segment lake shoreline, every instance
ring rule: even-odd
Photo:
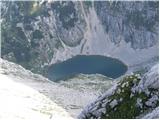
[[[61,80],[59,79],[64,79],[69,77],[74,76],[81,73],[82,74],[101,74],[110,78],[114,78],[113,79],[120,77],[120,76],[125,74],[128,70],[128,66],[126,65],[121,61],[115,58],[98,55],[78,55],[64,61],[53,64],[48,68],[48,78],[54,81]]]

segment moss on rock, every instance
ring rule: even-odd
[[[130,75],[125,77],[117,83],[116,89],[112,90],[112,94],[106,94],[103,98],[98,100],[90,106],[89,107],[90,110],[83,115],[84,118],[91,118],[112,119],[131,119],[135,118],[141,114],[144,113],[149,110],[156,108],[158,105],[158,99],[153,99],[159,94],[157,94],[158,90],[156,89],[149,89],[150,94],[147,94],[145,91],[141,90],[140,89],[139,83],[142,79],[139,75],[135,74],[134,75]],[[101,109],[105,109],[104,112],[101,112]],[[152,101],[154,100],[154,104]]]
[[[111,109],[112,108],[106,110],[106,114],[103,114],[101,118],[110,118],[115,119],[113,118],[126,119],[130,119],[134,118],[140,114],[141,113],[148,109],[148,105],[147,107],[144,103],[152,96],[148,96],[144,93],[146,92],[141,92],[137,91],[133,92],[132,89],[134,87],[136,87],[141,79],[136,75],[126,76],[122,81],[121,80],[117,88],[118,90],[119,88],[119,92],[117,91],[111,96],[109,96],[109,99],[111,99],[111,102],[116,99],[118,102],[118,103],[115,107]],[[120,98],[123,98],[122,102],[121,100],[120,102]],[[140,100],[140,103],[138,103],[138,100]]]

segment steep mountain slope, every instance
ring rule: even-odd
[[[63,107],[61,117],[65,116],[69,117],[71,116],[76,117],[85,105],[91,102],[91,104],[86,107],[79,116],[79,118],[157,118],[158,116],[159,105],[158,92],[158,65],[154,66],[150,71],[146,71],[159,60],[158,52],[159,16],[159,1],[138,1],[134,2],[112,1],[48,1],[40,0],[42,1],[0,1],[1,11],[1,16],[0,20],[1,24],[1,48],[1,55],[4,60],[0,60],[1,67],[0,71],[2,76],[8,80],[1,84],[11,91],[7,86],[7,82],[14,81],[13,85],[24,84],[26,88],[39,96],[37,102],[41,102],[41,98],[45,99],[42,107],[46,104],[53,107],[58,105]],[[123,76],[117,80],[114,86],[108,91],[107,90],[114,84],[111,80],[101,75],[78,75],[72,78],[68,78],[64,81],[57,83],[52,82],[40,75],[33,74],[32,72],[46,75],[49,66],[54,63],[65,60],[79,54],[92,55],[102,55],[119,59],[125,63],[129,68],[127,73],[135,72],[146,73],[141,77],[137,76],[137,75]],[[52,112],[56,112],[51,107],[50,115],[43,115],[46,116],[51,116]],[[93,102],[94,99],[102,93],[105,93],[102,95]],[[33,94],[29,94],[30,97],[34,99]],[[21,89],[17,89],[18,94],[21,98],[19,92]],[[24,68],[23,68],[16,64],[21,64]],[[6,61],[7,60],[12,61],[13,63]]]
[[[14,81],[17,78],[9,77],[0,73],[1,82],[0,86],[0,90],[1,96],[0,94],[1,99],[0,104],[0,119],[3,120],[36,120],[34,119],[42,120],[61,119],[67,118],[68,119],[72,119],[70,115],[66,112],[66,110],[56,104],[47,97],[43,95],[31,88],[21,83],[18,83]]]
[[[31,84],[35,84],[35,82],[33,81],[41,82],[38,84],[40,84],[46,81],[45,80],[40,80],[43,79],[44,78],[37,75],[32,74],[21,67],[14,64],[9,63],[0,59],[0,66],[1,64],[0,73],[0,77],[1,81],[0,88],[0,95],[1,99],[0,104],[0,119],[3,120],[36,120],[34,119],[42,120],[61,119],[67,118],[68,119],[73,119],[66,111],[65,109],[58,105],[46,96],[32,87],[29,86],[25,84],[24,80],[28,78],[28,82],[34,82],[34,83]],[[22,72],[24,73],[22,75],[21,72]],[[41,79],[37,79],[40,78],[42,78]],[[17,72],[18,72],[20,73],[16,73]]]
[[[114,86],[101,96],[99,97],[93,102],[84,108],[84,109],[79,116],[79,118],[91,118],[113,118],[117,118],[121,119],[125,118],[129,119],[130,118],[158,118],[159,116],[159,79],[158,64],[154,66],[147,73],[146,72],[142,78],[141,76],[137,74],[124,77],[121,81],[117,82]]]
[[[158,1],[123,2],[115,2],[105,1],[97,2],[83,1],[53,2],[48,1],[34,2],[35,1],[29,2],[19,1],[13,2],[3,1],[1,10],[2,36],[2,56],[3,58],[17,63],[34,72],[45,74],[48,66],[59,61],[62,61],[78,54],[95,54],[114,57],[119,59],[129,66],[133,66],[136,64],[142,64],[142,63],[152,59],[158,59],[158,9],[159,11]]]
[[[4,100],[12,100],[12,98],[15,98],[15,100],[26,101],[27,106],[25,108],[28,106],[36,110],[28,109],[32,113],[37,110],[38,112],[34,114],[40,114],[39,112],[44,112],[45,114],[41,117],[45,116],[49,118],[51,116],[56,117],[56,115],[59,115],[59,117],[69,117],[69,113],[72,117],[77,117],[77,116],[84,106],[91,102],[94,99],[105,91],[112,86],[112,81],[103,76],[99,75],[89,75],[91,76],[83,75],[79,75],[70,79],[69,78],[65,81],[61,81],[57,83],[52,82],[40,75],[34,74],[31,72],[25,69],[19,65],[12,63],[2,59],[0,59],[0,77],[1,79],[0,92],[4,93],[0,97],[4,97],[3,99],[3,103],[0,103],[1,104],[6,104]],[[29,106],[27,101],[25,100],[30,100],[31,97],[31,101],[35,99],[37,100],[30,105]],[[22,110],[19,114],[19,116],[23,116],[22,112],[26,110],[20,108],[20,112]],[[11,95],[10,99],[6,98],[5,93]],[[15,101],[11,101],[10,105],[14,106],[14,103],[18,103]],[[55,109],[57,105],[63,107],[59,109]],[[34,105],[39,106],[43,108],[36,108],[34,106]],[[0,112],[0,117],[5,117],[5,115],[1,115],[1,113]],[[11,110],[8,109],[4,109],[6,110],[6,112]],[[12,110],[11,113],[7,113],[11,115],[13,111]],[[13,95],[18,94],[17,97]],[[23,99],[18,99],[19,97]],[[25,117],[29,116],[31,115],[25,115],[27,116]],[[3,109],[0,109],[1,110],[3,111]],[[6,89],[7,91],[4,90]],[[19,95],[22,94],[24,95]],[[38,103],[41,102],[43,103]]]
[[[27,117],[31,116],[38,119],[65,118],[71,118],[70,115],[76,118],[84,106],[86,106],[84,110],[81,113],[78,118],[158,118],[159,114],[159,79],[158,64],[154,66],[147,72],[141,77],[137,73],[137,75],[122,76],[119,80],[113,82],[105,77],[100,75],[79,75],[64,81],[57,83],[52,82],[45,78],[40,75],[36,75],[20,66],[2,59],[0,59],[0,63],[1,67],[0,70],[1,84],[0,88],[1,96],[1,112],[0,117],[3,119],[9,119],[8,116],[12,118],[21,119],[22,117],[25,119],[33,119]],[[103,95],[100,95],[97,100],[96,98],[99,94]],[[16,104],[16,111],[14,109]],[[96,99],[93,103],[92,101],[95,99]],[[90,104],[87,106],[85,105]],[[9,108],[12,107],[13,109]],[[23,104],[20,103],[23,102]]]

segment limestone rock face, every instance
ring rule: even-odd
[[[79,54],[99,55],[110,56],[121,60],[130,67],[136,64],[140,64],[149,60],[155,59],[158,55],[158,1],[150,1],[128,2],[117,2],[101,1],[97,2],[83,1],[65,1],[41,1],[37,2],[31,1],[1,1],[1,6],[2,40],[2,58],[15,62],[36,73],[45,74],[47,69],[50,64],[65,60]]]
[[[144,75],[143,79],[139,84],[139,86],[143,86],[140,88],[144,89],[148,89],[146,88],[153,89],[158,89],[159,87],[159,73],[158,69],[159,71],[159,67],[160,66],[156,65],[155,66],[151,68],[151,70]]]
[[[159,118],[159,107],[155,108],[152,112],[147,114],[143,117],[141,118],[144,119],[155,119]]]
[[[134,2],[114,1],[46,1],[42,0],[40,1],[0,1],[1,11],[1,55],[4,60],[1,60],[2,68],[2,74],[17,82],[23,83],[50,98],[52,102],[54,102],[61,106],[74,117],[78,115],[82,108],[91,102],[82,112],[79,116],[79,118],[133,118],[147,116],[146,111],[153,112],[153,114],[147,115],[151,117],[157,118],[158,96],[158,65],[155,66],[148,71],[148,69],[158,61],[159,57],[158,48],[159,48],[158,43],[159,30],[158,26],[159,22],[159,1],[138,1]],[[128,73],[133,72],[140,68],[141,72],[146,73],[140,76],[135,74],[123,77],[113,85],[113,82],[109,79],[100,75],[81,75],[56,83],[49,81],[40,75],[45,76],[49,67],[53,64],[70,58],[77,55],[101,55],[116,58],[120,60],[128,66]],[[91,103],[98,95],[101,96]],[[11,61],[15,63],[6,62],[5,60]],[[32,74],[37,73],[41,75]]]
[[[146,118],[158,118],[159,102],[159,86],[158,81],[159,83],[158,70],[158,64],[154,66],[143,76],[137,75],[139,74],[127,76],[123,78],[118,82],[109,90],[101,96],[100,96],[93,102],[84,108],[80,115],[77,117],[80,118],[86,119],[91,118],[100,118],[98,119],[107,118],[116,118],[120,119],[125,118]]]

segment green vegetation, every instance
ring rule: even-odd
[[[144,103],[149,99],[149,96],[148,96],[143,92],[140,93],[140,92],[135,91],[135,93],[132,93],[131,88],[134,88],[132,87],[137,86],[140,80],[136,75],[131,75],[133,76],[128,76],[123,79],[118,86],[116,91],[113,95],[108,98],[111,101],[107,104],[106,109],[106,113],[104,114],[102,114],[101,118],[110,119],[132,119],[139,115],[143,112],[148,109],[148,105],[147,107]],[[117,100],[118,102],[118,104],[113,107],[113,108],[109,105],[113,100]],[[138,106],[137,104],[137,100],[140,99],[141,101],[142,106]],[[120,100],[121,99],[123,100]]]
[[[17,4],[19,9],[18,8],[19,12],[23,13],[24,16],[35,16],[33,17],[40,15],[41,9],[41,8],[38,3],[37,1],[22,1],[24,2],[20,1],[16,1],[15,3]]]
[[[32,26],[31,27],[31,22],[37,20],[34,18],[42,14],[43,10],[41,6],[38,5],[36,1],[16,1],[11,4],[9,4],[11,2],[8,2],[9,10],[6,12],[8,12],[6,16],[4,16],[4,20],[5,19],[2,24],[2,48],[2,56],[8,55],[10,56],[9,60],[14,61],[19,64],[28,69],[29,69],[33,68],[33,64],[32,64],[34,60],[38,59],[39,55],[39,52],[36,51],[37,49],[38,48],[34,49],[35,47],[39,47],[38,41],[35,39],[42,39],[43,37],[43,35],[41,31],[37,30],[34,31],[32,35],[33,38],[30,43],[29,41],[21,27],[17,27],[17,23],[21,24],[23,25],[25,30],[33,31],[34,30]]]
[[[92,1],[83,1],[83,3],[88,7],[86,8],[92,7]]]
[[[9,26],[5,27],[7,26],[2,26],[2,55],[7,54],[11,52],[13,52],[17,62],[19,63],[25,61],[29,61],[30,57],[30,47],[26,37],[23,31],[22,32],[22,28],[18,27],[16,27],[14,28]]]
[[[24,24],[24,29],[29,31],[33,31],[33,27],[29,24]]]
[[[51,4],[52,10],[58,14],[59,14],[59,18],[62,23],[62,26],[67,29],[68,29],[75,26],[75,24],[78,20],[78,15],[77,17],[76,9],[74,8],[75,6],[73,2],[72,1],[68,2],[64,1],[62,2],[53,2],[55,3]]]
[[[38,3],[34,1],[16,1],[11,4],[9,4],[8,12],[6,16],[3,16],[4,20],[1,27],[2,37],[1,41],[2,45],[2,57],[8,60],[13,61],[21,65],[27,69],[31,70],[33,72],[38,73],[42,73],[41,65],[43,65],[46,60],[47,59],[43,59],[44,57],[39,49],[39,40],[43,38],[44,37],[42,32],[38,30],[34,30],[33,26],[32,26],[31,22],[36,21],[36,17],[39,16],[43,15],[44,8],[35,3]],[[32,33],[31,38],[27,38],[27,37],[24,32],[28,31],[34,31]],[[23,28],[24,26],[24,30],[21,28],[21,24]],[[17,27],[17,23],[19,24]],[[46,11],[48,10],[46,9],[45,9]],[[30,39],[32,40],[27,40]],[[33,65],[34,63],[34,67]]]
[[[39,30],[35,30],[32,34],[32,38],[35,39],[42,39],[44,37],[42,32]]]

